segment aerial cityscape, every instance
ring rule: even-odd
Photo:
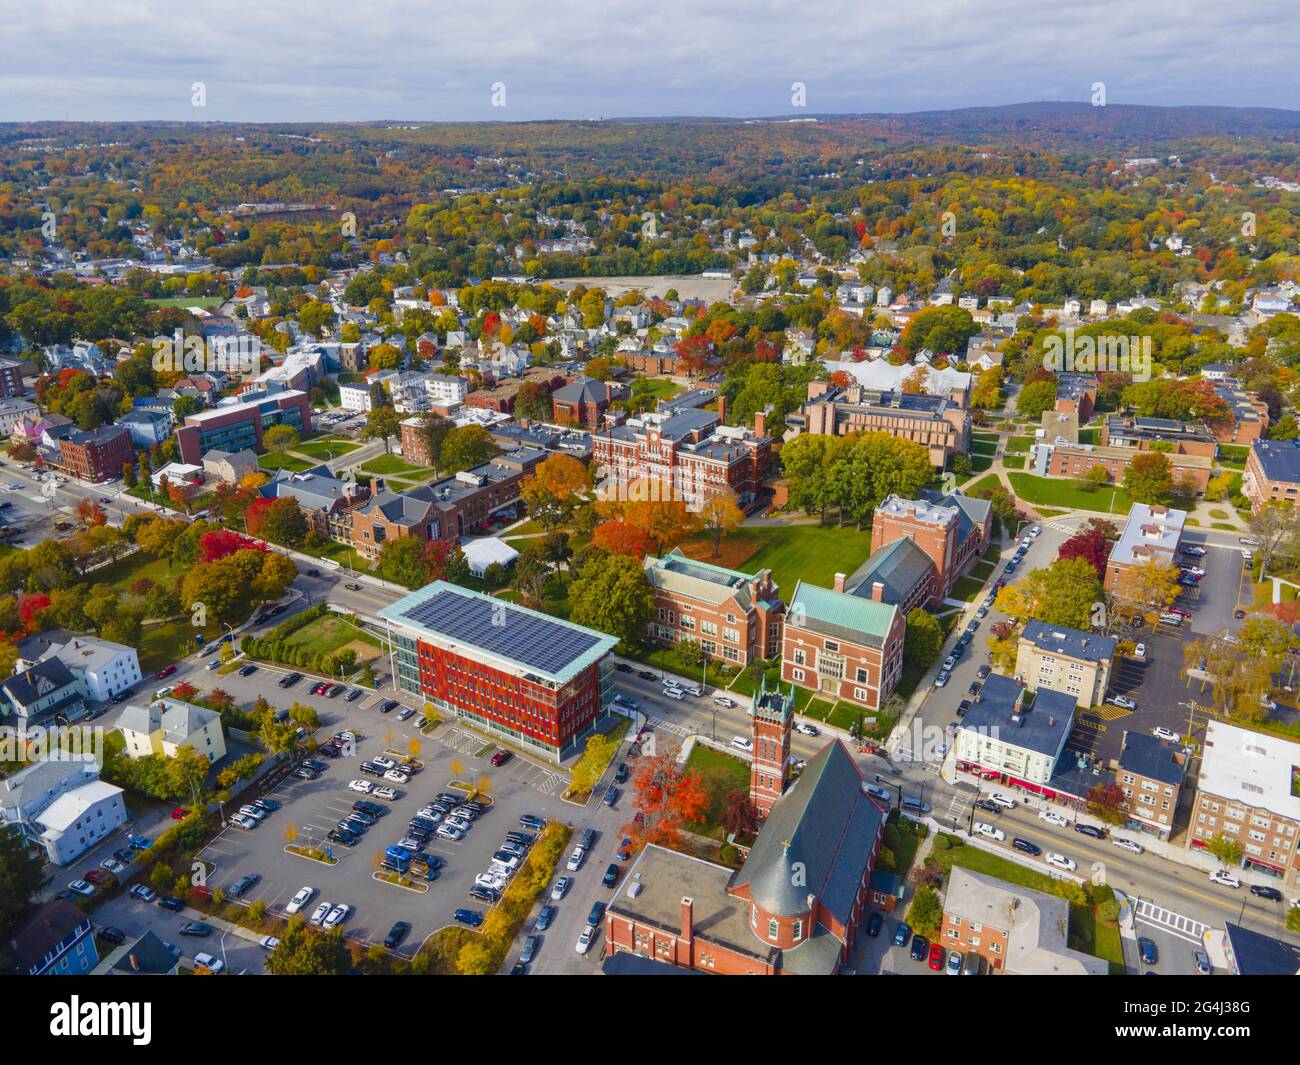
[[[112,3],[53,44],[16,17],[0,143],[0,971],[16,975],[778,975],[1275,976],[1300,974],[1300,114],[1291,53],[1252,27],[1253,61],[1238,57],[1222,10],[1198,27],[1135,27],[1121,4],[1114,65],[1099,25],[1080,25],[1077,50],[1047,70],[1033,50],[1055,16],[1007,2],[948,55],[909,26],[870,86],[842,57],[812,62],[839,34],[830,11],[799,31],[780,9],[763,34],[742,14],[707,13],[700,27],[752,42],[766,74],[722,60],[710,89],[696,42],[669,43],[650,65],[621,32],[683,33],[660,16],[586,12],[571,68],[513,24],[541,10],[454,14],[462,54],[431,74],[379,13],[338,58],[355,94],[327,83],[335,45],[305,29],[298,92],[260,41],[289,33],[287,12],[225,9],[247,42],[220,32],[193,61],[145,58],[176,37]],[[1245,993],[1196,985],[1216,1037],[1239,1038]],[[106,1035],[110,1017],[71,1006],[52,1034]],[[51,51],[86,48],[84,68],[65,86],[41,73]],[[1190,51],[1226,65],[1221,85],[1180,80]],[[1001,82],[986,77],[992,39],[1018,21]]]

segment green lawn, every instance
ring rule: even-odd
[[[729,691],[739,699],[752,697],[757,691],[757,684],[752,680],[748,670],[742,670],[737,675],[730,687]],[[769,690],[780,684],[781,665],[778,660],[776,663],[764,666],[764,676],[766,680],[766,685]]]
[[[327,654],[352,644],[358,655],[358,661],[365,661],[367,656],[361,644],[374,649],[369,658],[377,657],[384,651],[381,641],[371,633],[352,624],[342,616],[330,612],[292,633],[284,640],[286,647],[303,648],[314,653]]]
[[[826,587],[832,587],[835,573],[852,574],[869,556],[871,549],[871,532],[848,527],[799,525],[787,526],[740,528],[729,540],[742,539],[756,541],[762,546],[737,568],[750,573],[769,567],[779,589],[788,601],[799,579]]]
[[[993,462],[993,458],[992,454],[985,454],[978,452],[974,452],[971,457],[971,467],[973,473],[981,473],[989,469]]]
[[[293,472],[302,472],[311,468],[315,464],[290,454],[279,456],[269,453],[258,455],[258,462],[261,469],[268,472],[284,469]]]
[[[360,445],[347,441],[331,438],[310,441],[299,445],[293,449],[299,454],[324,461],[344,456],[358,449]]]
[[[817,698],[809,693],[803,693],[809,696],[801,705],[798,700],[801,696],[796,698],[796,709],[799,714],[823,722],[827,721],[833,709],[833,704],[822,699]]]
[[[1017,497],[1031,504],[1041,503],[1066,508],[1125,514],[1130,510],[1131,502],[1126,491],[1122,487],[1114,486],[1096,487],[1085,482],[1066,479],[1044,478],[1022,473],[1012,472],[1007,475]]]
[[[434,473],[432,469],[409,464],[397,455],[386,454],[375,457],[361,464],[362,469],[378,475],[399,474],[406,475],[416,478],[430,476]]]
[[[151,298],[146,301],[153,307],[161,308],[168,307],[186,307],[195,306],[210,310],[221,305],[220,297],[198,296],[178,296],[180,297],[156,298]]]
[[[983,581],[971,576],[961,576],[955,583],[953,588],[952,597],[968,602],[972,602],[983,588]]]
[[[749,789],[750,767],[748,762],[699,743],[695,743],[687,760],[687,770],[698,773],[708,796],[708,807],[704,822],[689,824],[692,831],[720,840],[725,839],[726,832],[721,823],[728,796],[735,791],[741,791],[747,794]]]
[[[1082,428],[1078,430],[1079,443],[1093,445],[1097,444],[1099,441],[1100,430],[1096,428]]]
[[[966,486],[963,490],[966,495],[975,495],[978,491],[986,489],[993,489],[1001,487],[1001,480],[995,475],[991,475],[981,479],[973,484]]]
[[[1006,469],[1023,470],[1026,464],[1026,456],[1022,455],[1004,455],[1003,460],[1003,465]]]
[[[1034,437],[1025,435],[1023,436],[1014,436],[1009,438],[1006,445],[1006,452],[1011,453],[1027,453],[1034,442]]]

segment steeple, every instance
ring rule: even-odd
[[[765,820],[772,807],[781,796],[788,781],[793,715],[795,700],[793,683],[788,694],[783,694],[778,683],[772,691],[767,691],[765,675],[751,701],[751,725],[753,752],[750,795],[760,821]]]

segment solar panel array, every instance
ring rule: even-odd
[[[442,590],[403,612],[402,616],[434,632],[453,640],[478,647],[550,675],[560,675],[576,660],[599,643],[598,637],[513,608],[502,601]]]

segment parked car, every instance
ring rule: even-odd
[[[201,938],[205,938],[211,935],[213,930],[212,926],[203,922],[197,921],[190,921],[182,924],[178,930],[180,935]]]
[[[1077,821],[1074,826],[1074,830],[1078,833],[1086,835],[1096,839],[1105,839],[1108,833],[1106,829]]]
[[[588,926],[582,931],[575,947],[577,953],[585,955],[590,949],[591,945],[596,933],[596,928],[592,926]]]
[[[607,868],[602,878],[603,887],[610,888],[614,887],[617,882],[620,870],[619,864],[614,863],[610,863]]]
[[[1063,855],[1056,852],[1048,852],[1043,859],[1049,864],[1069,871],[1073,871],[1077,869],[1077,864],[1071,859]]]
[[[460,908],[455,911],[453,915],[455,920],[470,927],[479,927],[484,922],[484,915],[478,911],[466,908]]]
[[[139,900],[147,903],[152,902],[158,897],[156,892],[152,889],[142,884],[138,884],[131,887],[128,893]]]
[[[1004,841],[1006,838],[1005,832],[985,822],[975,822],[973,828],[975,833],[997,841]]]
[[[1069,823],[1065,817],[1051,811],[1045,810],[1039,812],[1038,820],[1061,827],[1067,827]]]
[[[945,970],[945,975],[961,975],[963,956],[960,952],[953,951],[948,954]]]
[[[877,938],[883,925],[883,918],[881,914],[873,911],[868,920],[867,931],[868,936]]]
[[[1277,902],[1283,901],[1283,897],[1280,891],[1275,887],[1260,885],[1251,885],[1249,890],[1252,895],[1272,901]]]
[[[262,878],[260,874],[245,874],[225,891],[226,897],[238,899],[243,897],[250,889],[258,884]]]
[[[315,889],[309,886],[305,886],[298,891],[285,906],[285,912],[288,914],[294,914],[299,912],[311,899],[315,893]]]
[[[1212,975],[1212,966],[1208,955],[1203,951],[1198,949],[1193,951],[1193,959],[1195,971],[1197,975]]]
[[[92,896],[95,892],[95,887],[90,883],[82,879],[75,879],[68,884],[69,889],[79,895],[84,896]]]
[[[1116,694],[1108,697],[1107,702],[1118,707],[1132,711],[1137,710],[1137,703],[1133,700],[1125,696]]]
[[[571,877],[561,876],[556,882],[551,891],[550,897],[553,902],[561,901],[567,893],[573,881]]]
[[[178,897],[174,896],[165,896],[158,900],[158,906],[171,912],[181,912],[184,908],[184,901]]]
[[[930,947],[928,940],[924,936],[917,935],[913,937],[910,950],[910,956],[915,961],[925,961],[929,953]]]
[[[1158,958],[1158,952],[1154,941],[1144,936],[1137,939],[1139,956],[1143,964],[1153,966],[1157,964]]]
[[[346,904],[339,904],[334,906],[322,922],[322,927],[326,929],[336,927],[342,923],[351,913],[351,907]]]
[[[1020,837],[1015,837],[1012,841],[1012,847],[1032,856],[1036,856],[1041,853],[1041,849],[1038,845]]]
[[[194,956],[194,960],[197,966],[205,968],[214,974],[218,974],[223,971],[225,967],[223,961],[210,954],[201,952]]]
[[[1120,837],[1112,837],[1111,841],[1113,845],[1135,854],[1140,854],[1144,853],[1144,847],[1140,844],[1134,841]]]
[[[1216,884],[1235,889],[1242,887],[1242,881],[1224,869],[1218,869],[1209,874],[1210,881]]]
[[[941,944],[935,943],[930,946],[928,964],[929,968],[934,971],[942,971],[944,960],[944,950]]]
[[[96,930],[96,935],[107,942],[118,944],[124,943],[125,938],[125,933],[122,929],[112,926],[104,926]]]
[[[1180,734],[1174,732],[1162,726],[1153,728],[1152,733],[1156,738],[1176,743],[1180,742]]]

